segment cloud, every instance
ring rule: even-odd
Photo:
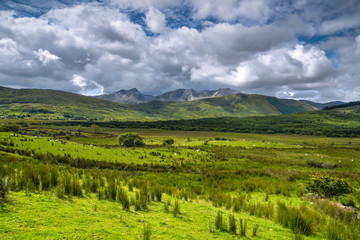
[[[38,51],[34,51],[34,54],[38,57],[42,64],[46,65],[51,62],[56,62],[61,59],[61,58],[55,55],[50,53],[49,51],[45,50],[44,50],[40,48]]]
[[[22,15],[15,11],[0,11],[0,85],[40,88],[51,88],[91,95],[104,92],[109,93],[136,87],[141,91],[157,94],[178,88],[212,89],[222,87],[231,87],[246,92],[297,98],[301,97],[320,100],[357,100],[358,90],[360,47],[360,31],[356,21],[359,7],[355,0],[347,0],[342,3],[333,0],[318,2],[300,1],[292,2],[261,0],[226,0],[221,2],[213,0],[179,0],[175,1],[155,0],[140,1],[116,0],[101,3],[97,2],[77,4],[80,0],[69,5],[64,2],[49,10],[47,5],[40,11],[31,8],[31,12],[42,13],[36,16]],[[333,89],[337,90],[347,96],[338,95]],[[318,36],[326,34],[326,38]]]
[[[75,86],[81,89],[80,93],[86,95],[92,96],[96,95],[100,95],[104,93],[104,87],[94,81],[86,79],[81,76],[77,75],[74,75],[71,81],[73,84]]]
[[[244,17],[253,20],[257,20],[261,22],[266,22],[270,14],[269,1],[267,0],[223,0],[220,5],[219,2],[215,0],[195,0],[189,2],[193,7],[194,16],[201,19],[210,16],[216,17],[223,20],[234,20],[240,17]]]
[[[146,14],[146,23],[150,29],[153,33],[163,33],[166,29],[165,15],[163,14],[157,9],[151,6]]]
[[[359,27],[360,25],[360,16],[359,12],[355,14],[357,15],[350,16],[346,16],[338,18],[337,18],[333,20],[324,21],[320,26],[318,32],[320,34],[325,34],[323,35],[332,34],[341,31]]]

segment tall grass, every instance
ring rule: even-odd
[[[151,228],[150,223],[144,223],[143,232],[143,240],[150,240],[151,236]]]
[[[247,227],[247,223],[246,219],[242,219],[242,217],[239,221],[239,229],[240,233],[239,231],[240,236],[245,237],[246,237]]]
[[[314,228],[317,218],[310,212],[304,211],[304,208],[302,212],[300,210],[294,207],[287,207],[285,203],[281,202],[278,202],[277,212],[276,219],[277,222],[285,227],[289,227],[292,231],[293,233],[298,234],[310,235],[314,233],[315,229]]]
[[[172,212],[174,217],[177,217],[180,213],[181,215],[180,208],[180,204],[178,200],[175,200]]]

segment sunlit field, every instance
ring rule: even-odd
[[[333,138],[290,135],[271,135],[147,129],[122,129],[98,127],[82,127],[33,125],[22,129],[18,132],[0,132],[1,168],[2,183],[8,191],[1,204],[0,235],[2,239],[70,238],[129,239],[229,239],[240,238],[263,239],[359,239],[359,222],[356,209],[360,204],[359,174],[360,154],[360,138]],[[119,147],[118,136],[127,132],[136,132],[143,138],[145,145],[141,147]],[[332,190],[329,196],[316,184],[324,179],[343,186]],[[174,140],[173,144],[165,144],[166,139]]]

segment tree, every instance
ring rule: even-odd
[[[145,144],[143,141],[143,139],[139,134],[135,133],[127,133],[123,134],[118,137],[119,145],[123,147],[137,147],[144,146]]]

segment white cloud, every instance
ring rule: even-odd
[[[338,18],[332,20],[324,21],[320,26],[318,32],[320,34],[332,34],[341,31],[353,28],[356,28],[360,26],[360,14],[357,12],[355,15],[351,16],[346,16]]]
[[[157,33],[162,33],[166,30],[166,26],[165,15],[160,12],[159,10],[151,6],[146,14],[146,20],[145,18],[146,23],[152,32]]]
[[[209,16],[213,16],[223,20],[233,20],[239,17],[244,17],[253,20],[257,20],[261,22],[265,22],[268,18],[270,13],[269,1],[265,0],[223,0],[220,5],[218,0],[194,0],[189,2],[194,8],[194,16],[198,18],[205,18]]]
[[[39,59],[42,63],[42,64],[46,65],[51,62],[55,62],[61,59],[61,58],[55,55],[50,53],[48,50],[44,50],[40,48],[38,51],[34,51],[34,53]]]
[[[81,89],[81,90],[79,93],[86,95],[92,96],[96,95],[100,95],[104,93],[104,87],[94,81],[86,79],[83,77],[78,75],[74,75],[71,81],[73,84],[75,86]]]
[[[17,46],[16,42],[9,38],[4,38],[0,39],[0,56],[14,57],[19,56],[19,53],[17,49]]]

